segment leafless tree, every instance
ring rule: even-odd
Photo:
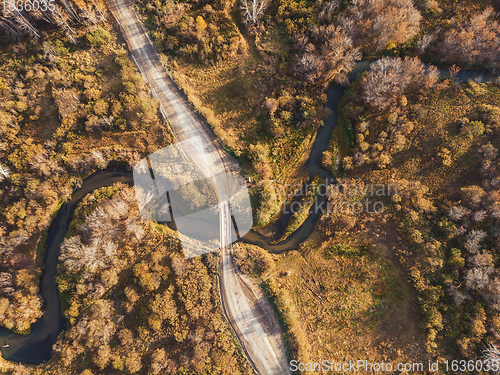
[[[145,232],[143,227],[138,221],[133,218],[130,218],[125,221],[125,232],[127,233],[128,237],[132,239],[134,243],[135,242],[140,241],[145,236]]]
[[[323,60],[315,53],[307,52],[299,57],[293,69],[307,81],[312,82],[318,79],[322,71],[323,65]]]
[[[484,145],[481,146],[478,150],[478,152],[484,159],[489,160],[493,160],[497,157],[498,153],[498,149],[497,149],[489,142],[488,144]]]
[[[483,267],[477,268],[469,269],[466,274],[464,279],[466,283],[467,288],[470,289],[480,291],[488,285],[490,276],[493,272],[493,267]]]
[[[436,39],[436,35],[434,34],[425,34],[422,38],[422,39],[417,42],[417,48],[419,52],[420,53],[424,53],[429,46]]]
[[[242,4],[241,8],[244,17],[247,24],[257,24],[260,19],[263,15],[269,4],[269,0],[242,0]]]
[[[187,263],[186,259],[182,256],[180,257],[176,257],[172,259],[172,268],[177,276],[179,276],[183,275],[187,268]]]
[[[0,12],[0,23],[7,32],[16,39],[20,37],[23,33],[34,39],[39,38],[39,34],[35,27],[30,23],[23,13],[20,12],[17,8],[17,3],[13,0],[5,0],[5,4],[1,7]]]
[[[473,220],[476,222],[481,222],[485,219],[486,219],[488,215],[487,211],[483,210],[481,210],[476,212],[475,212],[473,216]]]
[[[469,263],[470,263],[472,267],[478,267],[476,268],[485,267],[493,267],[493,258],[492,254],[488,251],[484,251],[480,252],[469,258]]]
[[[470,232],[467,236],[465,247],[465,249],[471,253],[477,253],[480,249],[480,244],[487,236],[486,232],[482,230],[477,230],[475,229]]]
[[[411,85],[420,88],[431,88],[437,81],[439,74],[436,68],[432,66],[426,69],[423,63],[418,58],[396,58],[384,57],[371,64],[371,69],[363,83],[365,101],[378,109],[383,109],[389,106],[395,98],[401,96],[406,88]]]
[[[448,290],[451,296],[454,298],[455,302],[455,303],[460,304],[468,298],[469,298],[466,294],[458,290],[458,289],[455,284],[450,284],[448,288]]]
[[[118,227],[111,219],[108,212],[102,207],[98,207],[88,216],[83,224],[78,227],[81,232],[85,242],[90,242],[94,238],[104,238],[108,239],[110,238],[114,238],[118,231]]]
[[[79,236],[74,236],[68,239],[65,239],[61,247],[60,261],[68,268],[68,270],[75,273],[84,270],[87,275],[95,273],[98,270],[106,268],[113,264],[117,248],[117,245],[110,240],[101,241],[95,237],[88,245],[82,243]]]
[[[500,366],[500,349],[495,345],[491,343],[489,343],[485,348],[483,351],[483,357],[485,361],[487,361],[486,360],[490,362],[490,366],[491,368],[493,363],[497,363],[493,367],[497,368],[499,364]],[[499,371],[495,371],[494,373],[499,373]]]
[[[454,206],[449,210],[448,215],[452,220],[457,221],[469,215],[470,211],[470,210],[459,205],[455,205],[457,206]]]
[[[11,287],[13,283],[13,278],[11,273],[4,272],[0,272],[0,288]]]
[[[4,180],[4,179],[8,179],[10,176],[10,171],[8,167],[3,165],[0,162],[0,182]]]
[[[95,164],[96,164],[98,168],[103,169],[104,169],[107,167],[108,163],[105,157],[101,151],[95,150],[91,152],[91,154]]]
[[[340,5],[340,1],[338,0],[330,0],[328,1],[324,1],[321,7],[320,13],[319,14],[319,18],[324,21],[329,21],[337,10],[339,9]]]
[[[480,63],[492,68],[499,66],[500,56],[500,45],[498,41],[500,37],[500,23],[495,19],[496,15],[492,7],[488,7],[482,12],[472,16],[469,22],[464,25],[450,29],[446,34],[444,40],[439,46],[439,54],[448,61],[455,62],[461,62],[469,64]]]
[[[397,44],[402,43],[415,36],[419,32],[421,16],[411,0],[357,0],[351,2],[347,9],[343,14],[339,16],[339,23],[352,39],[359,43],[358,45],[368,44],[370,49],[373,51],[382,49],[386,47],[392,42]]]
[[[5,35],[10,37],[10,38],[14,40],[18,40],[21,36],[22,35],[16,24],[10,19],[0,14],[0,28],[1,28],[5,31]]]

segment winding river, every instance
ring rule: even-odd
[[[59,249],[72,217],[73,212],[80,200],[89,193],[98,188],[108,186],[118,182],[133,185],[132,173],[124,165],[111,169],[97,171],[83,181],[81,188],[75,191],[70,201],[63,203],[49,229],[46,244],[46,254],[44,262],[44,271],[40,279],[40,292],[44,302],[43,307],[44,315],[32,325],[32,332],[28,335],[22,335],[16,334],[4,328],[0,328],[0,348],[4,358],[13,362],[40,364],[52,358],[52,347],[60,333],[66,328],[65,320],[62,315],[56,280]],[[318,175],[329,183],[336,183],[336,179],[331,172],[322,168],[319,164],[322,153],[326,150],[332,130],[337,124],[338,105],[345,89],[338,84],[331,84],[327,91],[327,107],[333,112],[318,132],[307,161],[305,165],[309,173],[311,183],[313,176]],[[242,240],[259,246],[271,252],[282,252],[298,248],[299,244],[307,238],[312,231],[320,215],[320,210],[311,212],[302,225],[285,240],[277,244],[271,244],[269,239],[254,231],[247,234]],[[464,81],[471,78],[481,82],[486,82],[498,79],[498,77],[482,70],[478,71],[463,70],[458,73],[457,80]],[[350,82],[359,74],[369,69],[371,61],[365,60],[357,63],[349,76]],[[287,224],[291,214],[287,214],[280,220],[279,231],[283,232]],[[449,72],[445,69],[441,69],[441,76],[447,76]],[[323,200],[326,198],[321,196],[316,199]],[[321,200],[316,204],[322,204]]]

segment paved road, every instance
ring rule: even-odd
[[[239,169],[235,162],[226,154],[198,116],[193,112],[189,103],[185,97],[178,89],[161,64],[159,56],[144,30],[133,9],[133,3],[129,0],[108,0],[109,7],[127,43],[132,59],[151,88],[152,93],[159,100],[161,112],[168,120],[178,142],[198,137],[200,148],[196,153],[206,155],[202,160],[193,160],[207,176],[215,176],[220,203],[220,238],[222,250],[220,288],[223,310],[235,333],[254,371],[262,375],[273,375],[290,374],[283,343],[282,334],[274,310],[258,285],[239,271],[236,266],[230,250],[232,226],[227,194],[224,192],[230,191],[226,174],[239,173]]]

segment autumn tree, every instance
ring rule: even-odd
[[[263,15],[269,4],[269,0],[242,0],[242,4],[241,9],[246,23],[251,24],[257,24],[260,19]]]
[[[371,64],[371,69],[364,79],[363,84],[363,95],[366,102],[378,109],[383,109],[388,107],[396,98],[401,96],[407,87],[411,85],[421,89],[428,89],[434,86],[439,76],[439,73],[436,67],[432,66],[425,68],[424,64],[417,58],[410,58],[406,57],[405,59],[397,58],[384,57]]]
[[[478,64],[492,68],[499,67],[500,57],[500,45],[498,41],[500,38],[500,24],[497,19],[497,14],[494,12],[492,7],[488,7],[483,12],[473,15],[467,24],[458,24],[453,27],[445,34],[444,41],[438,45],[438,52],[444,60],[454,63],[464,63],[470,65]]]
[[[72,43],[76,43],[74,25],[83,25],[92,30],[96,25],[104,21],[105,6],[99,1],[93,1],[89,3],[82,1],[59,0],[57,3],[53,3],[44,10],[18,10],[18,3],[13,0],[5,0],[5,6],[0,7],[0,28],[4,30],[5,35],[12,40],[19,40],[24,34],[32,39],[36,39],[40,38],[40,33],[37,28],[37,23],[48,23],[56,25],[64,32],[68,40]]]
[[[403,43],[415,36],[419,32],[421,16],[411,0],[358,0],[352,2],[349,6],[346,13],[338,18],[341,26],[353,40],[357,41],[360,47],[366,46],[371,51],[379,50],[399,44]]]

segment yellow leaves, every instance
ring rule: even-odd
[[[161,278],[159,277],[157,273],[151,272],[147,263],[144,261],[134,266],[134,272],[135,276],[139,278],[139,284],[147,291],[152,291],[157,289],[160,285]]]
[[[183,316],[180,323],[176,324],[175,328],[174,337],[175,338],[177,342],[182,342],[186,339],[189,332],[189,327],[187,324],[186,319],[188,319],[184,316]]]
[[[168,320],[172,325],[177,319],[177,308],[174,300],[172,295],[172,291],[169,289],[162,294],[156,295],[155,299],[151,304],[151,310],[159,320]]]
[[[207,26],[207,25],[204,19],[200,16],[199,15],[196,19],[196,28],[198,32],[201,32],[205,30]]]
[[[109,269],[102,272],[101,278],[105,288],[109,289],[110,288],[118,283],[118,277],[117,273],[115,269]]]
[[[8,299],[6,298],[1,298],[0,301],[0,317],[2,317],[5,313],[9,307],[10,304]]]
[[[133,304],[139,299],[139,296],[136,291],[132,288],[128,286],[125,289],[125,294],[128,300]]]
[[[160,331],[162,327],[162,321],[159,315],[155,313],[151,315],[150,315],[148,319],[149,326],[155,331]]]
[[[52,205],[58,201],[58,196],[57,192],[52,189],[45,189],[42,187],[47,187],[47,184],[43,183],[45,184],[40,185],[39,189],[38,189],[40,197],[45,206],[48,207]]]
[[[28,106],[26,102],[22,101],[17,101],[16,104],[16,110],[19,112],[23,112],[27,110]]]
[[[111,355],[111,351],[109,345],[103,345],[101,346],[100,346],[97,352],[97,357],[96,355],[93,359],[94,363],[101,369],[105,368],[109,362]]]
[[[74,89],[62,89],[58,90],[53,90],[52,94],[57,107],[61,118],[66,118],[67,116],[75,114],[78,109],[80,102],[79,93]]]
[[[123,110],[123,106],[122,105],[119,101],[115,100],[113,100],[111,106],[111,115],[116,118],[120,116]]]
[[[92,87],[84,91],[84,94],[87,99],[92,100],[96,100],[100,99],[102,95],[102,91],[94,87]]]
[[[134,352],[133,352],[126,358],[125,363],[127,368],[130,373],[138,373],[142,366],[140,353]]]
[[[474,315],[471,320],[470,325],[470,330],[472,335],[476,338],[480,338],[485,334],[487,333],[485,326],[486,319],[486,315],[485,311],[483,307],[478,307]]]
[[[72,299],[72,302],[69,309],[66,312],[67,317],[71,318],[69,319],[71,324],[74,324],[75,320],[78,316],[79,315],[80,307],[79,303],[74,299]]]
[[[93,107],[94,113],[97,115],[103,115],[107,114],[108,110],[108,103],[101,99],[96,101]]]
[[[22,269],[20,270],[19,270],[16,276],[16,282],[17,286],[23,289],[29,290],[32,294],[36,293],[37,289],[35,282],[36,282],[36,278],[32,271],[28,269]]]
[[[12,225],[18,224],[17,225],[19,226],[23,225],[20,219],[24,219],[26,215],[26,203],[25,199],[21,199],[10,206],[6,209],[5,213],[5,217],[8,223]]]

